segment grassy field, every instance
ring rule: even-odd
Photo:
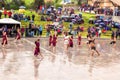
[[[28,16],[28,15],[31,16],[33,15],[31,14],[35,14],[35,19],[34,24],[37,25],[42,25],[43,27],[43,36],[47,35],[46,34],[46,31],[45,26],[48,24],[52,24],[52,22],[50,21],[40,21],[40,17],[43,15],[38,15],[37,13],[33,11],[31,12],[30,10],[26,10],[24,14]],[[79,26],[84,27],[84,32],[81,32],[82,36],[85,37],[86,37],[87,33],[87,28],[90,26],[95,26],[93,25],[88,23],[89,19],[91,18],[95,18],[95,14],[88,13],[84,13],[83,11],[82,15],[83,15],[84,22],[85,20],[84,24],[79,25],[75,24],[74,23],[73,28],[75,28]],[[112,31],[108,31],[106,34],[102,34],[102,38],[110,38],[111,32]],[[29,26],[29,22],[23,21],[21,21],[22,27],[26,28],[27,27]],[[68,31],[68,28],[70,23],[68,22],[63,22],[65,32],[66,31]],[[76,11],[76,14],[79,14],[81,12]],[[18,12],[17,10],[16,12]],[[2,16],[3,18],[3,15]],[[45,14],[45,16],[46,16],[46,15]]]
[[[90,26],[95,26],[93,25],[88,23],[89,19],[91,18],[95,18],[95,14],[87,13],[82,12],[84,13],[82,13],[85,23],[84,24],[78,25],[77,24],[73,25],[73,28],[76,28],[78,26],[83,26],[85,30],[85,31],[81,33],[84,38],[87,34],[87,28]],[[49,21],[40,21],[40,19],[41,15],[38,15],[38,14],[34,12],[31,12],[28,10],[23,14],[27,15],[32,16],[32,14],[35,14],[36,15],[34,23],[36,25],[42,25],[44,27],[43,31],[43,35],[44,37],[46,33],[45,26],[48,24],[52,24],[52,22],[51,21],[47,22]],[[111,34],[111,31],[109,31],[105,34],[102,34],[102,37],[105,38],[109,38]],[[69,24],[71,23],[65,22],[62,24],[64,25],[64,29],[65,31],[68,30]],[[29,24],[29,22],[21,21],[23,27],[27,27]],[[80,12],[75,12],[78,13]]]

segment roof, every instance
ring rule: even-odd
[[[4,19],[0,19],[0,24],[20,24],[21,26],[21,22],[15,20],[10,18],[2,18]]]
[[[118,5],[120,5],[120,0],[111,0],[112,2]]]

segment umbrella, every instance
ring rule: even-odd
[[[98,23],[99,23],[102,21],[100,20],[95,21]]]
[[[51,8],[48,8],[47,11],[51,11]]]
[[[103,21],[102,23],[101,21],[100,25],[104,25]]]
[[[95,23],[95,25],[99,25],[99,23]]]
[[[21,9],[25,9],[27,7],[23,6],[18,7]]]

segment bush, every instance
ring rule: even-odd
[[[19,6],[13,3],[11,4],[7,4],[6,9],[10,10],[11,9],[18,10],[19,8]]]
[[[15,1],[12,1],[8,2],[6,6],[4,7],[9,10],[10,9],[15,9],[15,10],[19,9],[19,6],[24,5],[25,5],[25,2],[21,0],[22,1],[13,0]]]
[[[46,2],[46,7],[48,8],[52,5],[54,5],[54,2],[53,1],[50,1]]]

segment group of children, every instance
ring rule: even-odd
[[[8,43],[8,38],[7,33],[8,32],[4,31],[2,33],[2,44],[1,42],[2,46],[2,48],[3,50]],[[15,42],[21,39],[21,34],[20,29],[17,29],[17,34],[15,38]],[[5,56],[5,53],[3,53],[3,56]]]
[[[93,37],[92,36],[90,33],[88,33],[87,38],[87,42],[88,46],[91,51],[91,54],[89,55],[94,56],[95,52],[96,52],[99,57],[100,55],[100,54],[96,49],[95,38]],[[72,35],[70,36],[69,37],[68,32],[64,32],[63,34],[64,38],[64,44],[63,42],[64,46],[64,51],[66,54],[70,46],[72,49],[73,45],[73,36]],[[51,35],[50,33],[49,40],[49,46],[52,46],[53,48],[53,53],[56,49],[57,39],[57,32],[55,32],[54,35]],[[37,57],[38,57],[39,54],[43,60],[43,57],[41,53],[40,52],[40,39],[37,39],[35,42],[34,56]],[[2,43],[3,49],[7,43],[8,45],[8,39],[7,34],[4,30],[3,32]],[[15,38],[15,40],[20,40],[21,38],[21,34],[20,29],[17,29],[17,34]],[[81,38],[82,40],[81,35],[82,34],[78,34],[77,38],[77,42],[78,46],[81,46]],[[113,35],[111,43],[109,43],[114,45],[115,48],[116,42],[116,37],[114,36]],[[3,55],[5,55],[4,53]]]

